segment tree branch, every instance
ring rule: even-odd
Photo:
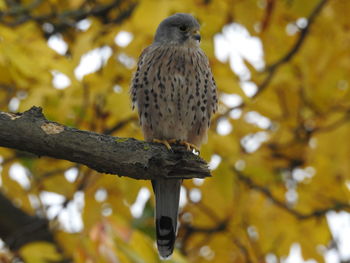
[[[54,244],[54,239],[52,234],[48,226],[49,225],[47,220],[36,216],[32,216],[27,214],[20,209],[14,206],[10,200],[8,200],[0,191],[0,214],[5,216],[0,216],[0,236],[11,250],[15,251],[24,245],[31,242],[38,241],[46,241]]]
[[[274,68],[278,67],[283,64],[289,62],[293,56],[297,53],[300,48],[305,40],[306,37],[309,32],[310,28],[313,23],[315,19],[322,9],[328,0],[321,0],[316,6],[307,19],[307,23],[308,23],[305,27],[301,29],[299,37],[292,48],[283,56],[278,60],[267,68],[270,71],[274,70]]]
[[[328,212],[333,211],[338,211],[344,209],[350,209],[350,205],[349,204],[337,201],[334,201],[332,206],[327,207],[313,210],[307,213],[302,212],[297,210],[290,207],[284,202],[275,197],[269,189],[256,183],[250,178],[246,175],[234,168],[233,168],[239,180],[250,188],[255,190],[259,192],[269,199],[278,207],[284,210],[301,220],[303,220],[320,217],[325,216]]]
[[[182,146],[173,146],[171,151],[167,150],[165,146],[157,143],[150,143],[130,138],[121,138],[70,128],[54,122],[48,121],[43,114],[41,108],[34,107],[23,113],[12,114],[12,113],[0,112],[0,146],[29,152],[41,156],[46,156],[66,160],[77,163],[83,164],[99,172],[114,174],[138,179],[175,178],[182,178],[186,179],[195,177],[200,178],[209,177],[210,173],[206,162],[198,156],[188,151]]]
[[[317,16],[318,16],[322,9],[324,7],[328,0],[320,0],[320,1],[316,6],[308,17],[307,19],[307,23],[308,23],[305,27],[300,30],[300,33],[298,38],[295,43],[288,52],[275,62],[266,68],[267,74],[268,74],[262,82],[258,87],[258,91],[254,94],[253,98],[257,97],[269,84],[274,76],[278,68],[282,65],[290,61],[297,53],[301,47],[305,40],[310,30],[311,26],[314,22]]]
[[[104,4],[90,4],[89,1],[84,1],[79,8],[58,12],[56,6],[51,5],[51,12],[38,15],[34,12],[39,8],[43,1],[41,0],[35,0],[27,6],[18,4],[14,5],[10,5],[6,11],[0,11],[0,23],[10,27],[14,27],[30,21],[34,21],[40,24],[47,23],[51,23],[54,27],[53,32],[50,32],[46,35],[51,35],[55,33],[60,32],[69,27],[74,26],[76,22],[89,17],[95,17],[99,19],[104,23],[113,23],[118,24],[129,18],[136,7],[138,3],[136,2],[131,2],[126,5],[123,3],[126,1],[116,0],[111,0],[111,2]],[[117,14],[112,13],[117,10]]]

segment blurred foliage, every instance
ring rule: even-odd
[[[239,94],[243,102],[232,107],[221,100],[219,112],[214,118],[207,144],[203,146],[201,155],[209,161],[214,157],[221,162],[213,171],[213,177],[204,181],[192,180],[184,181],[188,200],[181,212],[177,249],[170,262],[266,262],[267,255],[282,258],[288,256],[292,244],[299,243],[304,258],[324,262],[323,252],[335,244],[326,219],[327,211],[350,211],[350,169],[349,165],[350,151],[348,141],[350,130],[350,33],[350,2],[346,0],[190,0],[168,1],[164,0],[115,1],[109,0],[0,0],[0,111],[25,111],[34,105],[43,107],[45,115],[51,120],[82,129],[124,137],[142,138],[135,113],[131,111],[128,89],[135,63],[143,48],[151,43],[156,28],[161,20],[175,12],[186,12],[194,14],[202,24],[202,46],[209,58],[221,94]],[[57,244],[33,243],[25,246],[17,253],[28,262],[56,262],[67,258],[77,262],[159,262],[154,240],[153,209],[153,197],[148,201],[140,218],[133,218],[130,208],[135,201],[141,187],[151,190],[149,182],[100,174],[86,168],[65,161],[28,156],[1,147],[1,190],[26,212],[49,217]],[[242,62],[251,72],[251,80],[260,90],[253,96],[247,96],[241,87],[240,77],[231,70],[229,62],[220,62],[214,55],[214,36],[222,33],[223,27],[232,23],[240,24],[262,42],[266,67],[259,71],[246,59]],[[94,49],[111,53],[96,70],[81,79],[75,74],[83,56]],[[79,193],[85,203],[81,206],[83,229],[63,227],[58,221],[64,213],[70,222],[69,208]],[[16,162],[24,166],[30,184],[25,188],[10,176],[9,170]],[[47,205],[41,193],[52,192],[64,196],[64,202],[55,210],[52,204]],[[60,54],[48,46],[48,40],[61,37],[68,46]],[[127,46],[116,45],[115,38],[121,31],[131,32],[133,39]],[[253,113],[268,118],[268,125],[262,126],[246,117]],[[70,80],[66,88],[56,88],[54,78],[63,74]],[[231,124],[234,129],[227,134],[220,133],[218,127],[223,122]],[[67,181],[67,171],[78,173],[76,177]],[[257,144],[257,149],[249,150],[249,143]],[[200,201],[193,197],[200,190]]]

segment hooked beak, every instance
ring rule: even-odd
[[[194,30],[192,33],[192,37],[199,42],[201,41],[201,38],[199,30]]]

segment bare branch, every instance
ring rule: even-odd
[[[317,209],[308,213],[304,213],[294,209],[290,207],[284,202],[275,197],[269,189],[260,185],[259,185],[246,175],[234,168],[233,168],[239,180],[245,184],[249,187],[259,192],[271,200],[275,205],[291,214],[299,219],[303,220],[312,218],[325,216],[328,212],[333,211],[338,211],[344,209],[350,209],[350,204],[334,201],[332,206],[320,209]]]
[[[54,31],[49,33],[52,34],[62,31],[67,28],[75,25],[76,22],[89,17],[95,17],[100,19],[104,23],[112,23],[119,24],[131,15],[137,5],[137,2],[130,2],[127,6],[120,0],[113,0],[105,4],[87,4],[86,0],[79,8],[58,12],[55,6],[52,6],[51,12],[39,15],[34,14],[37,8],[42,4],[43,0],[35,0],[27,6],[17,5],[10,6],[7,11],[0,11],[0,23],[12,27],[17,26],[29,21],[34,21],[40,24],[47,23],[51,23],[54,27]],[[117,14],[110,15],[116,10],[118,10]]]
[[[269,66],[268,65],[266,70],[268,74],[263,81],[258,87],[258,91],[254,94],[253,98],[257,97],[269,84],[270,83],[278,68],[282,65],[290,61],[297,53],[301,47],[305,40],[317,16],[318,16],[322,9],[324,7],[328,0],[321,0],[314,9],[311,13],[307,19],[308,24],[303,28],[301,30],[298,39],[289,51],[279,59],[275,62]]]
[[[328,132],[333,131],[333,130],[338,128],[343,125],[346,124],[350,121],[350,110],[346,110],[343,116],[337,120],[332,123],[322,127],[316,127],[314,130],[314,132],[318,132],[319,133],[323,132]]]
[[[25,244],[30,242],[37,241],[45,241],[53,243],[54,241],[53,236],[48,227],[48,223],[47,219],[39,218],[36,216],[31,216],[27,214],[20,209],[14,206],[10,200],[8,200],[0,191],[0,214],[5,215],[0,217],[0,236],[2,240],[6,243],[11,250],[16,250]]]
[[[157,143],[150,143],[130,138],[119,138],[87,131],[78,130],[53,122],[48,121],[42,113],[41,108],[33,107],[24,113],[12,114],[13,113],[0,112],[0,146],[29,152],[41,156],[46,156],[66,160],[77,163],[83,164],[99,172],[114,174],[130,177],[136,179],[155,179],[160,177],[173,178],[191,178],[196,177],[201,178],[210,176],[209,170],[205,161],[198,156],[188,151],[182,146],[173,146],[172,151],[167,150],[165,146]]]
[[[54,237],[52,230],[49,226],[49,222],[47,219],[39,217],[35,215],[30,215],[14,205],[4,194],[0,192],[0,214],[5,216],[0,216],[0,237],[11,251],[15,252],[17,251],[27,244],[34,242],[47,242],[52,244],[57,252],[61,255],[59,260],[54,261],[58,263],[67,263],[73,261],[64,254],[61,247]]]
[[[121,129],[131,122],[136,121],[138,121],[137,120],[136,116],[132,116],[117,122],[116,124],[109,128],[106,128],[103,132],[104,134],[109,135],[110,135],[117,131]]]

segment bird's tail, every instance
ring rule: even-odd
[[[156,203],[156,215],[155,217],[156,225],[157,245],[160,256],[164,259],[169,258],[173,252],[175,240],[177,232],[177,222],[179,202],[180,190],[182,180],[176,179],[159,179],[155,180],[152,180],[152,184],[155,195]]]

